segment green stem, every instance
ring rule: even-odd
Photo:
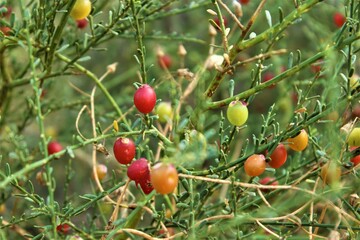
[[[134,0],[131,0],[131,8],[134,21],[134,26],[136,34],[137,44],[138,42],[138,46],[137,53],[138,51],[138,56],[140,56],[139,62],[140,64],[142,80],[143,83],[147,83],[146,68],[145,56],[146,52],[145,51],[145,47],[143,44],[143,37],[142,30],[140,27],[138,16],[137,16],[140,11],[140,9],[138,13],[136,7]]]
[[[95,75],[95,74],[89,71],[89,70],[77,63],[73,63],[73,66],[81,72],[91,78],[100,89],[111,104],[126,126],[128,126],[129,129],[130,127],[130,125],[126,118],[124,116],[121,110],[116,102],[107,89]],[[68,63],[72,62],[71,61],[70,59],[59,53],[54,54],[60,59],[65,62]]]
[[[92,138],[77,144],[70,146],[69,146],[65,149],[61,151],[46,157],[33,163],[26,165],[25,167],[9,176],[5,177],[5,179],[0,182],[0,189],[5,189],[7,185],[16,179],[27,174],[29,172],[33,171],[33,170],[42,166],[61,156],[67,152],[69,150],[74,150],[99,141],[105,139],[115,137],[134,136],[143,134],[150,134],[155,136],[159,138],[160,135],[159,135],[157,130],[151,129],[149,130],[141,131],[121,132],[113,133],[99,136],[95,138]],[[165,144],[168,143],[168,144],[172,143],[168,140]]]
[[[267,30],[256,37],[252,39],[241,41],[241,40],[236,44],[234,46],[229,53],[230,62],[233,62],[237,55],[239,53],[245,49],[249,48],[262,42],[272,37],[276,33],[282,31],[293,23],[297,19],[303,14],[310,10],[314,6],[322,0],[311,0],[300,6],[291,13],[285,18],[284,18],[282,22],[275,25]],[[226,72],[218,72],[209,85],[208,89],[205,91],[204,95],[209,98],[212,97],[215,92],[223,80],[225,76]],[[226,67],[226,63],[223,63],[223,68]]]
[[[62,33],[69,17],[71,10],[75,4],[77,0],[70,0],[70,1],[67,8],[69,10],[62,14],[63,15],[58,26],[55,31],[55,33],[51,41],[50,48],[49,46],[49,51],[46,56],[47,67],[46,71],[48,75],[49,73],[50,75],[52,67],[52,63],[54,56],[55,51],[60,42],[62,35]]]

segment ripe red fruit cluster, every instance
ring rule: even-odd
[[[134,103],[139,112],[146,114],[150,113],[154,108],[157,100],[156,94],[153,88],[146,84],[145,84],[138,88],[134,95]]]
[[[344,24],[346,21],[346,19],[344,15],[339,12],[335,12],[333,16],[333,20],[335,25],[339,28],[341,28]]]
[[[135,144],[131,139],[127,138],[118,138],[115,142],[113,147],[113,151],[116,159],[120,164],[129,164],[134,159],[136,152],[136,148]]]
[[[66,235],[70,233],[71,229],[70,225],[69,225],[65,223],[63,224],[61,224],[56,227],[57,232],[61,233],[62,234]]]
[[[77,27],[80,29],[82,29],[86,28],[88,24],[88,21],[85,17],[84,19],[76,20]]]
[[[151,183],[150,178],[150,172],[148,163],[147,159],[143,158],[140,158],[132,163],[128,168],[127,172],[127,176],[132,180],[135,181],[136,185],[140,185],[141,188],[145,194],[149,194],[154,189]]]
[[[63,150],[63,148],[61,144],[59,142],[55,141],[52,141],[48,143],[47,148],[48,154],[51,155],[59,152]]]

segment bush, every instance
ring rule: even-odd
[[[163,238],[170,239],[268,239],[272,237],[284,239],[326,238],[335,239],[358,239],[360,230],[359,185],[358,143],[359,89],[358,64],[360,3],[353,0],[336,1],[306,0],[283,1],[167,0],[91,1],[87,0],[29,1],[4,1],[0,2],[0,72],[0,185],[1,239],[115,239]],[[129,162],[142,158],[127,173]]]

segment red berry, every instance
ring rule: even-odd
[[[266,72],[263,76],[263,80],[262,82],[264,83],[274,78],[276,76],[271,72]],[[272,89],[277,85],[273,84],[268,87],[271,89]]]
[[[217,16],[214,20],[214,21],[218,27],[221,27],[220,20]],[[222,16],[224,17],[222,17],[225,28],[228,26],[228,22],[226,18],[227,17]]]
[[[278,185],[278,181],[276,181],[276,179],[272,177],[267,177],[263,178],[258,182],[262,185],[267,185],[276,186]],[[268,192],[272,189],[260,189],[264,192]]]
[[[240,3],[245,5],[249,3],[251,1],[249,0],[239,0]]]
[[[128,138],[118,138],[115,142],[113,147],[113,151],[116,159],[119,163],[124,164],[129,164],[133,159],[135,157],[136,149],[135,143],[130,139]]]
[[[63,150],[63,148],[61,144],[59,142],[55,141],[52,141],[48,143],[47,148],[48,154],[51,155],[59,152]]]
[[[353,166],[358,166],[356,165],[360,164],[360,155],[358,155],[352,158],[351,159],[350,161],[355,165]],[[357,147],[352,147],[351,146],[350,151],[353,151],[357,149]]]
[[[65,223],[63,224],[61,224],[56,227],[57,232],[58,232],[65,235],[69,234],[71,229],[70,225],[69,225]]]
[[[131,164],[128,168],[127,172],[127,176],[137,184],[138,184],[149,175],[150,172],[147,159],[143,158],[141,158],[131,163]]]
[[[165,54],[164,55],[158,56],[158,62],[159,66],[163,69],[169,69],[171,67],[172,61],[170,56]]]
[[[311,67],[311,71],[314,73],[319,73],[321,71],[323,63],[323,61],[324,60],[320,59],[318,60],[309,67]]]
[[[145,84],[138,88],[134,95],[134,103],[139,112],[146,114],[151,112],[155,106],[156,102],[156,94],[153,88],[146,84]]]
[[[268,164],[273,168],[278,168],[280,167],[286,162],[287,158],[287,151],[284,145],[280,143],[275,149],[270,156],[271,160]]]
[[[149,172],[144,179],[140,180],[140,182],[139,183],[142,190],[145,194],[147,194],[151,193],[154,189],[154,188],[151,182],[150,176],[150,172]]]
[[[82,29],[86,28],[87,24],[88,26],[88,21],[85,17],[84,19],[76,20],[77,27],[80,29]]]
[[[247,175],[252,177],[261,175],[265,170],[266,166],[265,158],[264,155],[260,154],[253,154],[245,161],[244,165],[244,169]]]
[[[346,21],[346,17],[342,14],[339,12],[335,12],[333,16],[333,20],[335,25],[339,28],[341,28]]]
[[[2,26],[1,25],[0,30],[5,36],[9,36],[10,34],[11,28],[6,26]]]

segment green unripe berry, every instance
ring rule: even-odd
[[[172,119],[172,116],[173,112],[171,104],[167,102],[163,102],[159,103],[156,109],[156,113],[159,117],[159,121],[162,123],[168,122],[168,121]]]
[[[242,126],[247,121],[248,117],[248,109],[245,102],[238,101],[234,101],[230,103],[227,110],[227,118],[229,122],[233,125],[238,126]]]
[[[354,128],[351,132],[348,137],[348,142],[349,146],[356,146],[356,147],[360,146],[360,128]]]

